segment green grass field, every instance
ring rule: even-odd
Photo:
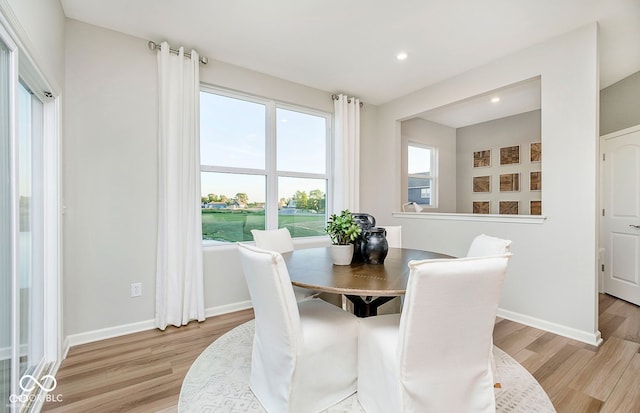
[[[228,210],[202,209],[202,225],[203,239],[229,242],[248,241],[253,239],[250,232],[253,229],[265,229],[265,216],[264,211]],[[291,233],[292,237],[301,237],[325,235],[326,217],[324,213],[313,213],[301,212],[294,214],[279,214],[279,227],[287,227]]]

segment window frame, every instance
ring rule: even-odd
[[[437,208],[438,195],[437,197],[438,185],[437,179],[438,173],[438,152],[437,147],[423,143],[410,140],[406,142],[405,151],[407,158],[406,169],[403,171],[406,178],[406,184],[404,188],[406,201],[409,201],[409,197],[408,193],[410,188],[409,183],[410,178],[415,177],[413,178],[429,179],[431,182],[430,204],[424,204],[418,203],[419,207],[433,209]],[[430,150],[430,172],[427,174],[413,174],[409,173],[409,157],[408,155],[410,147],[413,147]]]
[[[322,179],[326,181],[325,197],[327,206],[325,210],[325,222],[328,216],[330,202],[332,198],[333,180],[332,153],[333,153],[332,134],[333,113],[331,113],[253,95],[234,91],[206,84],[200,84],[200,92],[208,93],[258,104],[265,105],[265,169],[255,168],[233,167],[200,164],[200,173],[204,172],[225,173],[263,176],[265,180],[265,229],[278,229],[278,181],[280,177],[293,178]],[[320,117],[325,119],[325,173],[313,173],[281,170],[277,169],[277,109],[282,109]],[[233,243],[207,240],[202,239],[204,246],[225,246]],[[294,239],[316,238],[322,235],[310,237],[297,237]]]

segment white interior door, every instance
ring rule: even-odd
[[[640,126],[603,137],[601,148],[603,181],[602,179],[603,207],[602,228],[605,253],[604,274],[604,288],[605,292],[640,306]]]

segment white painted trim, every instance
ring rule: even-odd
[[[505,319],[549,332],[595,346],[599,346],[603,342],[600,331],[594,333],[590,333],[585,331],[579,330],[543,320],[533,317],[499,308],[497,312],[497,316]]]
[[[106,328],[70,335],[66,337],[63,346],[63,353],[65,359],[71,347],[79,345],[121,336],[153,329],[156,328],[154,319],[144,321]],[[252,308],[251,300],[242,302],[207,308],[205,311],[206,318],[218,315],[225,314],[250,308]]]
[[[636,125],[631,127],[617,131],[606,134],[601,136],[601,139],[606,139],[606,140],[638,131],[640,131],[640,125]]]
[[[219,315],[230,313],[237,311],[248,309],[253,307],[251,300],[244,301],[220,306],[212,307],[205,309],[205,317],[207,318]]]
[[[500,222],[504,223],[533,224],[543,224],[547,218],[546,216],[530,215],[508,215],[486,214],[447,213],[411,212],[394,212],[391,214],[395,217],[416,219],[435,220],[469,221],[492,222],[490,223]]]
[[[69,335],[65,341],[70,347],[120,336],[152,329],[155,328],[155,320],[146,320],[144,321],[105,328],[71,335]]]
[[[323,247],[331,245],[330,238],[326,235],[321,236],[305,237],[292,238],[295,249],[318,247]],[[237,243],[211,241],[205,240],[203,243],[203,252],[212,251],[237,250]],[[254,241],[247,241],[245,242],[254,245]]]

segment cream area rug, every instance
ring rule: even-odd
[[[248,384],[250,373],[252,345],[254,332],[254,319],[235,328],[222,336],[210,345],[194,362],[186,376],[181,389],[178,408],[179,413],[227,412],[231,413],[250,412],[266,412],[251,391]],[[501,389],[495,389],[497,412],[512,413],[553,413],[555,410],[547,395],[530,373],[511,357],[498,348],[494,347],[497,369],[502,385]],[[364,412],[357,399],[357,393],[328,409],[326,413],[355,413]]]

